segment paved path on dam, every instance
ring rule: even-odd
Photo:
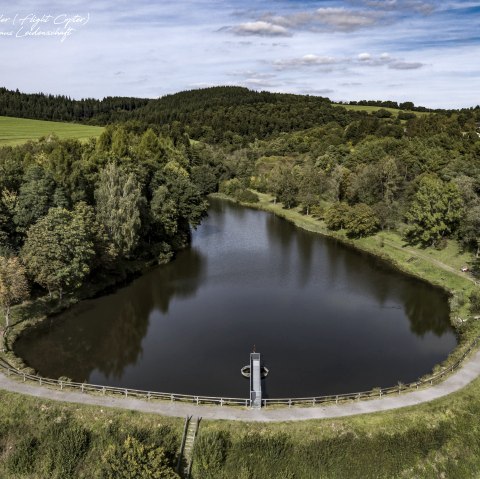
[[[184,417],[188,415],[199,416],[205,419],[271,422],[296,421],[303,420],[335,418],[386,411],[420,404],[440,398],[457,391],[466,386],[480,375],[480,351],[476,351],[466,360],[461,368],[456,371],[444,381],[436,385],[416,391],[403,393],[397,396],[391,395],[381,398],[320,407],[289,407],[253,409],[225,406],[211,406],[165,401],[148,401],[139,399],[108,396],[101,396],[73,391],[57,390],[12,379],[0,372],[0,389],[35,397],[41,399],[103,407],[110,407],[177,417]]]

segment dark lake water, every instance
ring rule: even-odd
[[[66,376],[78,381],[176,393],[238,397],[249,397],[249,382],[240,375],[254,344],[270,371],[264,385],[268,397],[295,397],[352,392],[416,380],[445,358],[456,345],[456,338],[449,324],[448,300],[445,294],[425,283],[399,273],[381,261],[348,248],[336,242],[302,230],[271,214],[243,208],[226,202],[212,200],[208,217],[194,234],[191,248],[180,253],[172,263],[159,267],[111,295],[78,304],[62,316],[21,338],[15,345],[15,352],[42,375],[55,378]]]

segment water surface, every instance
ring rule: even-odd
[[[379,260],[348,248],[330,239],[301,230],[272,214],[249,209],[212,199],[208,217],[194,233],[191,248],[180,253],[172,263],[159,267],[111,295],[78,304],[66,313],[22,337],[15,345],[15,352],[42,375],[55,378],[66,376],[78,381],[176,393],[238,397],[248,397],[248,382],[240,374],[254,345],[271,371],[264,385],[268,397],[295,397],[352,392],[413,381],[444,359],[457,343],[449,322],[448,300],[443,292],[419,280],[405,276]]]

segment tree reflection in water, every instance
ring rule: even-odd
[[[29,357],[41,350],[42,370],[49,372],[49,376],[54,378],[66,376],[76,381],[86,381],[95,369],[101,371],[106,377],[121,378],[126,367],[136,363],[142,355],[142,341],[147,332],[152,311],[158,310],[166,314],[173,298],[186,298],[195,295],[206,266],[201,254],[193,249],[187,252],[180,252],[175,261],[154,270],[135,280],[128,286],[108,296],[82,302],[60,317],[55,318],[38,328],[27,333],[15,345],[15,352],[29,363]]]

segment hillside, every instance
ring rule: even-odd
[[[8,117],[0,117],[0,146],[9,145],[17,145],[29,140],[35,140],[47,135],[54,134],[63,139],[72,138],[81,140],[85,140],[92,137],[98,137],[104,129],[102,127],[82,125],[78,124],[47,121]]]

